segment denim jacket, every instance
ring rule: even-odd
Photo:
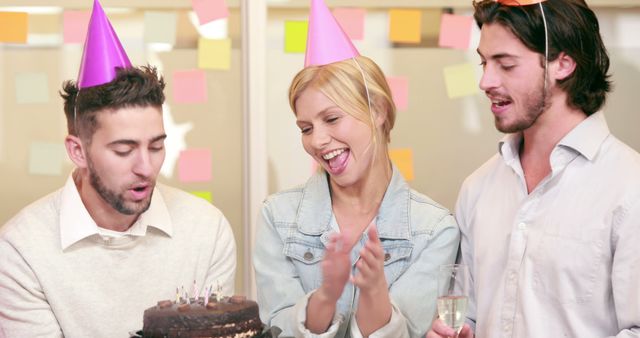
[[[310,178],[305,185],[271,195],[264,202],[258,224],[253,258],[261,320],[270,326],[277,326],[283,330],[281,337],[361,337],[355,318],[356,307],[358,303],[358,290],[349,281],[336,305],[336,312],[331,327],[321,335],[313,335],[304,327],[307,301],[310,294],[320,286],[322,281],[321,261],[330,233],[339,229],[332,211],[327,173],[318,173]],[[375,222],[385,254],[384,270],[392,303],[392,317],[389,323],[374,333],[369,337],[423,337],[428,330],[436,312],[437,284],[436,276],[439,265],[454,263],[459,243],[459,233],[457,225],[450,212],[427,197],[411,189],[394,166],[392,177],[379,209]],[[367,238],[366,232],[351,250],[352,274],[356,273],[355,264],[359,257],[359,253]]]

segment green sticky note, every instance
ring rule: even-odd
[[[191,191],[191,194],[204,199],[211,203],[212,203],[212,193],[209,191]]]
[[[63,144],[59,143],[33,142],[30,147],[29,162],[28,168],[30,174],[36,175],[57,176],[61,175],[66,152]]]
[[[49,102],[49,92],[48,77],[46,73],[18,73],[15,78],[16,98],[16,102],[19,104],[45,103]]]
[[[304,53],[306,49],[307,37],[308,25],[308,21],[285,21],[285,53]]]
[[[147,11],[144,15],[144,41],[147,43],[164,43],[174,45],[176,41],[177,13],[172,12]]]

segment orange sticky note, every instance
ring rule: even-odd
[[[451,14],[443,14],[441,18],[441,22],[439,40],[439,46],[467,50],[469,46],[473,21],[472,16],[463,16]]]
[[[400,149],[389,149],[389,155],[391,160],[394,164],[400,171],[405,180],[410,181],[414,179],[414,174],[413,153],[412,149],[408,148],[402,148]]]
[[[211,180],[212,172],[212,157],[210,149],[189,149],[181,151],[178,162],[178,177],[181,182],[202,182]]]
[[[421,43],[421,30],[422,12],[419,10],[407,10],[393,9],[389,11],[389,38],[392,42],[411,43]]]
[[[28,14],[24,12],[0,12],[0,42],[11,43],[27,43],[28,21]]]
[[[469,63],[463,64],[449,66],[444,68],[444,76],[447,93],[450,98],[455,98],[473,95],[478,92],[478,82],[475,74],[476,66]]]
[[[191,191],[190,193],[196,196],[204,199],[211,203],[212,203],[212,193],[209,191]]]
[[[333,15],[336,19],[349,38],[353,40],[364,40],[364,28],[365,10],[358,8],[335,8],[333,11]]]
[[[304,53],[306,49],[307,37],[308,25],[308,21],[285,21],[285,53]]]
[[[229,11],[227,6],[225,0],[192,0],[192,7],[194,11],[195,11],[201,25],[218,19],[225,18],[229,16]]]
[[[175,71],[173,74],[173,98],[175,103],[201,103],[207,101],[207,85],[205,72],[201,70],[187,70],[183,71]]]
[[[198,68],[205,69],[210,69],[227,70],[230,68],[231,58],[231,39],[212,39],[200,38],[198,42]]]
[[[90,12],[86,11],[65,11],[63,15],[63,31],[64,43],[70,44],[79,43],[85,43],[86,34],[88,29],[88,25],[90,18]]]
[[[393,100],[395,104],[397,109],[401,111],[408,109],[408,94],[409,86],[407,77],[388,77],[387,80],[388,83],[392,92]]]

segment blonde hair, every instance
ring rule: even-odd
[[[306,89],[313,88],[319,91],[346,113],[366,124],[371,128],[374,153],[377,153],[377,148],[380,143],[375,122],[376,114],[385,114],[385,120],[380,131],[384,140],[383,146],[390,142],[390,132],[394,125],[396,114],[396,108],[392,98],[392,94],[383,72],[372,60],[364,56],[359,56],[355,58],[320,66],[312,66],[304,68],[294,78],[289,89],[289,102],[292,110],[297,116],[296,101]]]

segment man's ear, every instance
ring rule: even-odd
[[[85,168],[88,166],[86,158],[86,155],[83,142],[79,137],[72,135],[68,135],[65,139],[65,147],[68,155],[71,160],[77,167],[81,168]]]
[[[572,75],[576,68],[576,63],[574,59],[570,56],[563,52],[561,52],[558,57],[554,62],[556,66],[554,70],[555,79],[560,81],[565,79]]]

